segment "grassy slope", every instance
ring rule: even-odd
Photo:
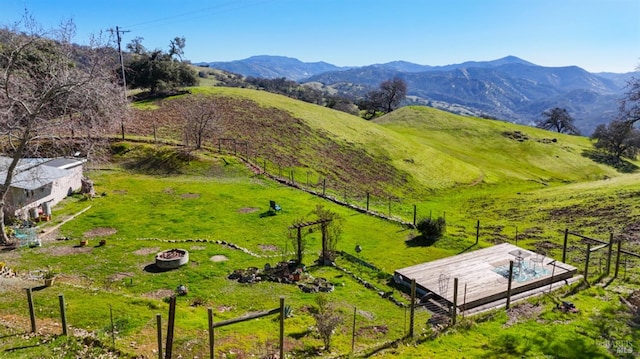
[[[218,320],[273,306],[279,295],[285,295],[297,314],[287,325],[288,339],[298,351],[320,347],[319,339],[305,331],[313,324],[307,312],[314,296],[302,294],[294,287],[263,284],[251,287],[230,283],[223,277],[235,268],[261,267],[265,261],[214,244],[178,244],[192,249],[192,266],[161,275],[141,271],[153,257],[130,254],[147,247],[172,248],[175,244],[135,238],[185,239],[190,238],[225,239],[266,255],[260,245],[271,244],[282,250],[288,241],[286,227],[297,218],[304,216],[321,200],[249,175],[246,171],[225,169],[240,166],[231,158],[207,164],[219,170],[202,171],[202,166],[193,161],[198,176],[167,176],[160,178],[116,171],[93,174],[99,191],[108,195],[92,202],[93,210],[63,227],[64,233],[76,238],[94,227],[112,227],[118,230],[105,248],[93,248],[91,255],[41,256],[49,250],[56,251],[71,245],[60,241],[40,250],[19,252],[19,261],[10,264],[22,270],[51,265],[68,276],[70,284],[79,278],[91,278],[95,291],[86,291],[62,284],[59,289],[68,295],[70,321],[77,326],[102,331],[108,322],[107,308],[112,302],[123,327],[124,342],[140,342],[139,352],[153,354],[153,316],[158,312],[166,313],[166,303],[150,299],[130,300],[158,289],[172,289],[179,283],[190,283],[191,294],[179,303],[180,338],[189,338],[190,333],[201,333],[206,326],[205,309],[188,307],[189,302],[198,297],[216,308]],[[451,224],[447,236],[433,247],[408,247],[403,243],[409,233],[396,226],[326,203],[345,218],[345,232],[339,248],[352,253],[356,243],[364,247],[359,256],[389,273],[397,268],[455,254],[473,244],[475,219],[495,227],[481,237],[481,248],[507,233],[496,228],[512,225],[541,227],[549,233],[570,223],[599,234],[593,219],[600,213],[558,211],[570,208],[587,209],[613,206],[625,209],[624,222],[631,223],[640,218],[637,195],[640,191],[638,175],[622,176],[579,155],[589,144],[584,138],[561,136],[527,127],[455,116],[429,109],[407,108],[379,120],[380,124],[364,121],[349,115],[262,92],[238,89],[212,88],[205,92],[254,101],[265,107],[279,107],[301,119],[309,128],[341,143],[364,148],[380,155],[416,179],[411,184],[439,189],[419,204],[419,210],[446,211]],[[549,354],[578,342],[592,353],[605,353],[593,340],[603,335],[593,323],[598,304],[610,314],[620,309],[589,297],[593,294],[613,302],[615,295],[598,292],[569,298],[585,309],[580,317],[571,320],[554,313],[546,302],[541,324],[532,319],[524,325],[504,330],[504,315],[474,325],[471,333],[458,328],[432,342],[380,352],[379,357],[438,357],[487,356],[504,349],[503,343],[513,344],[501,357],[526,353]],[[386,324],[391,329],[387,335],[364,335],[358,338],[357,348],[376,348],[380,343],[402,337],[404,312],[337,272],[315,269],[313,275],[324,276],[340,286],[331,296],[347,316],[356,305],[362,312],[358,317],[359,327]],[[260,344],[273,339],[274,324],[268,319],[220,331],[220,351],[257,351]],[[37,304],[46,308],[39,316],[56,318],[56,292],[45,290],[38,293]],[[4,293],[5,313],[25,314],[23,295]],[[206,352],[204,339],[183,340],[178,347],[185,355]],[[350,350],[350,326],[344,323],[336,337],[335,347],[343,354]],[[284,207],[277,217],[259,218],[272,198]],[[532,139],[522,143],[502,136],[503,131],[522,131]],[[57,211],[74,212],[85,207],[87,203],[70,201]],[[303,163],[314,165],[323,163],[310,151],[301,150]],[[384,290],[390,289],[371,272],[354,267]],[[208,259],[215,254],[225,254],[230,261],[215,264]],[[564,331],[569,323],[572,335],[549,338],[550,333]],[[318,233],[309,236],[311,251],[318,251]],[[132,280],[110,280],[117,273],[132,273]],[[522,244],[532,248],[539,239],[531,236]],[[532,140],[556,137],[559,142],[547,144]],[[419,331],[426,330],[424,318],[419,318]],[[626,334],[606,329],[627,341]],[[255,212],[243,213],[242,208],[258,208]],[[608,175],[613,179],[588,182]],[[544,238],[559,243],[561,236]],[[577,330],[581,332],[579,341],[574,340]],[[314,142],[315,136],[300,143]]]
[[[503,122],[455,115],[431,108],[414,106],[402,108],[373,121],[383,126],[398,132],[420,144],[439,150],[459,160],[476,166],[484,175],[483,181],[487,183],[496,183],[515,180],[553,182],[570,182],[599,179],[617,175],[615,170],[595,163],[582,155],[583,151],[592,148],[591,143],[584,137],[570,136],[530,127]],[[517,131],[528,137],[525,141],[519,141],[511,136]]]

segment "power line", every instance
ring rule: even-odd
[[[164,26],[181,22],[189,21],[210,16],[214,12],[217,14],[224,12],[242,9],[258,5],[264,3],[271,1],[269,0],[260,0],[249,3],[240,3],[236,1],[229,1],[216,6],[212,6],[188,12],[165,17],[163,17],[125,26],[122,28],[132,29],[133,27],[137,31],[159,26]],[[153,26],[148,26],[141,29],[137,27],[144,25],[155,25]],[[194,14],[201,14],[196,16],[189,16]]]

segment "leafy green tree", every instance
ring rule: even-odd
[[[539,121],[536,125],[539,128],[555,131],[559,133],[566,133],[576,135],[581,134],[577,127],[573,124],[574,120],[569,114],[567,110],[563,108],[555,107],[556,108],[549,109],[543,112],[543,119]]]
[[[184,86],[192,86],[197,84],[197,78],[195,70],[192,70],[188,63],[179,60],[184,52],[185,38],[176,38],[170,42],[170,50],[166,53],[160,50],[156,50],[149,52],[145,51],[144,47],[141,43],[141,38],[137,38],[126,46],[127,48],[134,51],[135,56],[131,57],[127,64],[127,81],[130,87],[149,89],[150,94],[157,94],[158,92],[170,90]],[[179,59],[174,59],[175,55]]]
[[[622,157],[626,157],[631,159],[635,159],[640,149],[640,130],[634,128],[632,121],[614,120],[608,124],[599,124],[590,138],[595,141],[594,147],[604,151],[612,155],[618,160]]]

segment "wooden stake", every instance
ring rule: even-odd
[[[31,332],[34,333],[37,331],[36,325],[36,321],[34,307],[32,293],[32,289],[30,288],[26,288],[27,297],[31,326]]]
[[[617,242],[617,247],[616,262],[614,274],[614,278],[617,278],[619,270],[620,257],[621,251],[621,242],[622,242],[619,238]]]
[[[63,294],[60,294],[59,297],[60,313],[61,311],[62,333],[64,336],[68,335],[68,330],[67,326],[66,313],[64,298]]]
[[[569,231],[567,227],[565,230],[564,236],[563,249],[562,262],[565,263],[566,263],[566,257],[567,247],[568,237]]]
[[[511,293],[513,274],[513,267],[514,263],[511,259],[510,261],[509,270],[508,285],[507,292],[506,307],[507,311],[510,307]]]
[[[285,300],[284,296],[281,296],[280,299],[280,351],[279,355],[280,354],[279,358],[285,358],[284,353],[284,330],[285,308]]]
[[[612,257],[612,253],[614,241],[614,237],[613,233],[610,233],[609,243],[607,255],[606,270],[607,277],[610,273],[611,261]]]
[[[156,314],[157,335],[158,355],[158,359],[163,359],[162,350],[162,323],[161,316],[160,314]]]
[[[454,282],[453,305],[451,313],[451,317],[453,325],[457,324],[456,323],[457,315],[457,308],[458,288],[458,277],[454,278]]]
[[[416,283],[415,279],[412,279],[411,284],[411,291],[410,312],[410,320],[409,337],[412,338],[414,337],[414,313],[415,309],[416,289]]]
[[[176,303],[176,296],[172,295],[170,298],[169,314],[168,321],[167,333],[165,349],[166,355],[166,359],[172,359],[172,351],[173,339],[175,319]]]
[[[355,341],[356,325],[356,319],[357,307],[354,306],[353,320],[352,335],[351,352],[353,355],[355,345]]]
[[[113,317],[112,305],[109,305],[110,311],[111,332],[112,341],[112,345],[115,349],[115,328],[114,324]]]
[[[209,345],[210,359],[214,359],[214,338],[213,317],[213,310],[209,306],[208,311],[208,321],[209,341]]]
[[[584,280],[587,285],[588,283],[588,274],[590,257],[591,249],[591,245],[589,242],[587,245],[586,259],[585,261]]]

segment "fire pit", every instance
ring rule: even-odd
[[[181,249],[170,249],[158,253],[155,258],[156,262],[156,266],[161,269],[174,269],[179,267],[189,262],[189,256],[188,251]]]

